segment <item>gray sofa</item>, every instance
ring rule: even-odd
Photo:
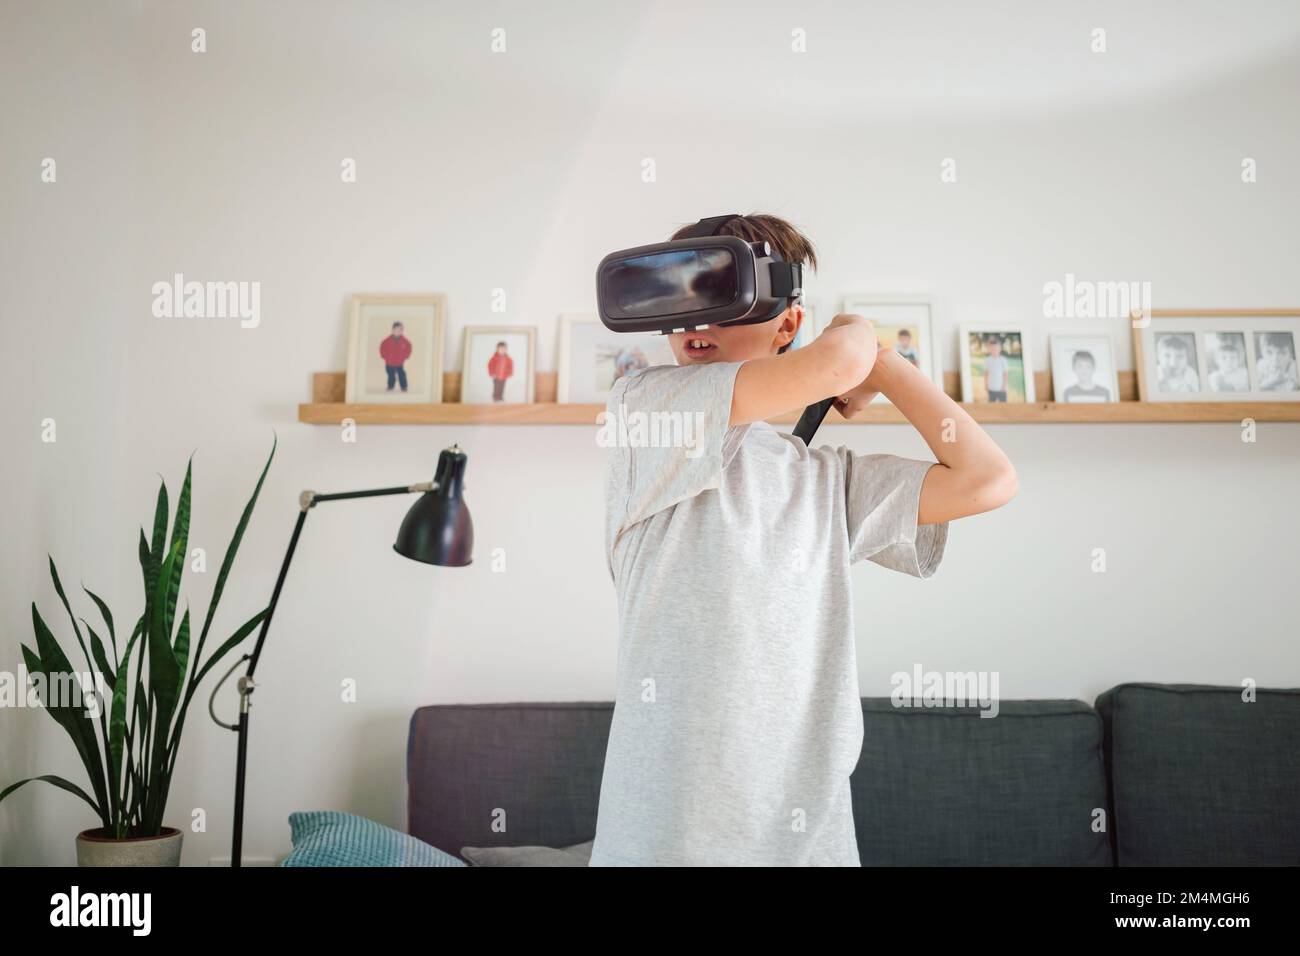
[[[1080,701],[1002,701],[996,718],[983,718],[975,708],[900,709],[884,698],[863,698],[865,731],[862,755],[851,781],[860,857],[864,865],[1300,865],[1300,690],[1260,690],[1254,703],[1244,703],[1241,688],[1133,683],[1117,686],[1098,697],[1096,709]],[[410,834],[453,854],[465,846],[569,846],[593,839],[602,769],[613,704],[606,702],[443,705],[420,708],[412,717],[408,745],[408,827]],[[506,832],[494,832],[493,821],[504,812]]]

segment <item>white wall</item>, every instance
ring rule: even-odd
[[[275,432],[281,445],[218,621],[227,633],[267,599],[302,489],[339,490],[427,479],[439,449],[456,440],[467,450],[479,561],[469,569],[430,569],[395,558],[389,548],[406,500],[325,505],[312,514],[258,675],[245,854],[270,857],[287,851],[289,811],[339,807],[403,825],[405,726],[413,707],[436,702],[610,699],[618,622],[602,555],[601,457],[590,430],[574,427],[366,427],[352,446],[333,428],[297,424],[313,371],[344,367],[347,295],[364,291],[444,291],[450,298],[447,368],[457,367],[462,326],[492,321],[490,290],[507,289],[509,322],[538,325],[540,367],[554,369],[557,314],[593,310],[592,267],[607,250],[665,237],[681,222],[730,210],[790,215],[815,240],[824,262],[810,295],[828,316],[846,291],[928,291],[938,299],[945,366],[955,368],[955,323],[995,317],[1031,322],[1043,346],[1042,283],[1065,276],[1148,280],[1165,307],[1297,306],[1300,44],[1287,7],[1262,4],[1230,32],[1213,6],[1101,8],[1111,52],[1087,54],[1089,20],[1005,4],[981,18],[944,3],[922,10],[809,8],[805,60],[788,52],[792,14],[750,3],[735,24],[687,5],[298,4],[5,4],[0,32],[3,222],[0,232],[5,442],[1,670],[16,671],[33,599],[67,639],[43,560],[53,553],[70,587],[81,579],[110,599],[121,622],[139,613],[135,529],[150,518],[157,472],[177,491],[188,454],[197,449],[192,544],[208,549],[210,573],[188,578],[189,601],[203,611],[221,553]],[[855,575],[862,693],[885,694],[896,669],[998,670],[1003,697],[1084,698],[1126,679],[1300,685],[1293,589],[1300,518],[1293,504],[1300,424],[1261,424],[1257,444],[1242,444],[1237,425],[993,426],[1019,470],[1022,492],[1008,508],[955,525],[942,571],[923,583],[864,565]],[[207,833],[186,833],[187,864],[227,853],[235,739],[194,708],[167,816],[184,827],[194,807],[207,811]],[[74,833],[94,821],[71,796],[35,784],[0,805],[0,863],[72,863]],[[172,276],[262,282],[262,324],[152,318],[150,285]],[[82,776],[63,733],[39,711],[0,711],[0,783],[39,772]],[[826,428],[823,441],[920,456],[925,446],[905,426]],[[1123,368],[1132,360],[1124,323],[1108,322]],[[504,25],[509,52],[488,53],[489,29]],[[1241,157],[1258,159],[1259,183],[1239,182]],[[359,183],[339,183],[341,158],[357,158]],[[188,51],[193,26],[208,29],[208,53]],[[939,183],[941,158],[958,160],[958,183]],[[58,184],[38,180],[44,156],[58,159]],[[344,678],[358,681],[359,702],[339,703]],[[1107,549],[1108,573],[1089,570],[1095,547]],[[658,182],[640,181],[642,158],[656,159]],[[508,570],[492,574],[487,556],[502,547]],[[57,420],[57,443],[40,442],[45,417]],[[733,97],[707,96],[725,78],[737,84]]]

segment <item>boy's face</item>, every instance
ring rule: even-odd
[[[1263,359],[1270,363],[1281,364],[1283,357],[1283,350],[1274,344],[1266,342],[1262,348]]]
[[[507,351],[507,346],[503,345],[498,345],[496,348],[496,354],[505,354]]]
[[[793,305],[775,318],[765,322],[735,326],[712,326],[705,330],[671,334],[667,336],[672,351],[679,365],[706,364],[716,362],[738,362],[777,354],[780,347],[792,341],[802,322],[803,312],[801,305]],[[695,343],[704,343],[703,347],[697,347]]]
[[[392,327],[392,333],[393,337],[401,337],[405,328],[401,324],[397,324]]]
[[[1240,357],[1238,352],[1234,349],[1230,347],[1219,347],[1217,355],[1217,361],[1220,368],[1225,371],[1235,371],[1240,365]]]
[[[1078,358],[1073,362],[1073,367],[1078,383],[1084,387],[1088,387],[1092,384],[1095,368],[1094,363],[1088,359]]]
[[[1168,346],[1162,346],[1158,352],[1158,361],[1160,365],[1173,369],[1182,369],[1187,363],[1187,358],[1186,354],[1183,350]]]

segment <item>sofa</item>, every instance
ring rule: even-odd
[[[1300,865],[1300,690],[1258,690],[1248,703],[1240,687],[1125,683],[1104,692],[1093,706],[1074,700],[1002,701],[992,719],[975,708],[899,708],[887,698],[863,698],[864,746],[850,784],[860,856],[863,866],[1041,866]],[[419,708],[411,717],[407,755],[409,833],[456,856],[463,847],[574,846],[594,837],[604,754],[613,711],[612,702],[439,705]]]

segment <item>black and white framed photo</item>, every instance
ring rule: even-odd
[[[653,334],[615,333],[606,328],[597,316],[588,314],[562,314],[560,318],[559,359],[557,381],[557,401],[563,403],[604,404],[614,384],[618,379],[652,366],[676,364],[666,336]]]
[[[862,315],[873,323],[879,346],[890,348],[919,369],[942,389],[943,385],[942,369],[934,331],[934,303],[928,296],[904,294],[851,294],[844,298],[843,313]],[[889,401],[883,395],[877,395],[875,402]]]
[[[345,387],[346,401],[350,403],[438,403],[442,401],[443,381],[443,335],[446,313],[446,296],[434,294],[360,294],[352,297],[351,304],[348,364]]]
[[[528,326],[467,326],[464,331],[461,389],[461,403],[472,404],[531,403],[534,399],[536,327]]]
[[[1106,335],[1065,333],[1051,335],[1050,340],[1052,383],[1054,400],[1059,403],[1108,403],[1119,401],[1118,375],[1110,337]]]
[[[1134,355],[1140,400],[1152,402],[1300,401],[1300,376],[1297,372],[1296,349],[1300,336],[1300,312],[1285,310],[1155,310],[1145,322],[1140,321],[1133,326]]]
[[[1004,324],[962,324],[959,329],[959,346],[961,361],[962,401],[968,403],[999,403],[1022,404],[1036,402],[1027,330],[1020,326]]]

